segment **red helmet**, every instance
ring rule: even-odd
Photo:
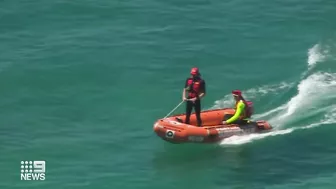
[[[232,93],[234,96],[241,96],[242,94],[243,93],[239,90],[233,90]]]
[[[199,73],[199,69],[197,67],[193,67],[195,68],[192,68],[190,73],[193,75],[198,75]]]

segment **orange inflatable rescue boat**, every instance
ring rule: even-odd
[[[224,116],[228,114],[233,116],[235,110],[231,108],[226,108],[222,109],[218,109],[202,111],[201,113],[202,125],[201,127],[197,126],[196,118],[195,113],[191,114],[190,119],[190,124],[183,123],[183,120],[185,120],[185,114],[180,114],[157,120],[154,124],[153,130],[158,136],[167,141],[173,143],[212,143],[217,142],[229,137],[236,135],[244,135],[252,133],[261,133],[270,131],[272,129],[271,125],[267,122],[263,120],[257,121],[252,121],[249,123],[243,125],[231,124],[227,125],[223,125],[222,123]]]

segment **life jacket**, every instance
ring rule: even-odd
[[[191,98],[197,97],[200,93],[201,85],[201,81],[203,81],[199,78],[193,79],[195,78],[189,78],[187,82],[188,88],[188,96]]]
[[[243,120],[244,119],[249,118],[253,115],[254,111],[253,102],[251,101],[240,100],[245,104],[244,112],[242,114],[239,119]],[[237,101],[236,104],[236,108],[237,110],[237,106],[240,101]]]

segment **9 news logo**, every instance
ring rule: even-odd
[[[21,161],[21,180],[45,180],[45,172],[46,166],[45,161]]]

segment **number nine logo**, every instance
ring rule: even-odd
[[[37,173],[44,173],[45,171],[45,161],[34,161],[34,168],[35,168],[34,172]]]

